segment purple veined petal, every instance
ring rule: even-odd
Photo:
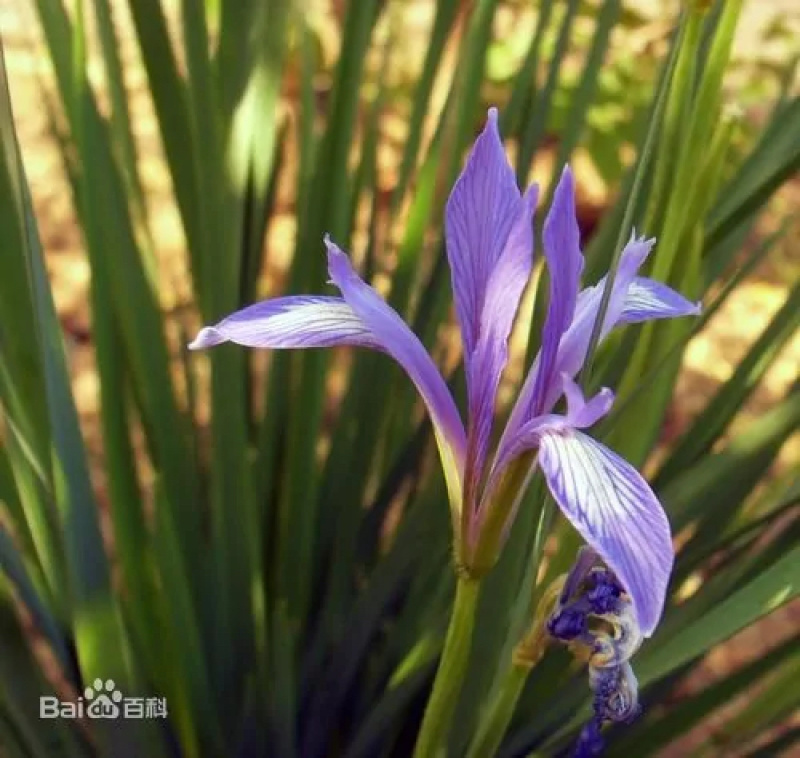
[[[480,325],[480,334],[475,350],[467,364],[467,384],[469,409],[470,463],[472,474],[479,477],[483,469],[490,437],[499,382],[508,360],[508,340],[523,291],[530,277],[534,243],[532,221],[539,189],[534,184],[524,195],[505,245],[487,283]]]
[[[609,389],[604,387],[587,402],[581,389],[568,374],[562,373],[562,380],[563,391],[567,400],[567,422],[571,427],[579,429],[589,428],[608,414],[614,401],[614,393]]]
[[[506,468],[522,453],[539,447],[543,434],[561,431],[568,433],[575,429],[587,428],[606,415],[613,404],[614,396],[609,389],[603,388],[587,401],[578,385],[568,375],[562,375],[558,385],[567,397],[567,415],[547,414],[536,417],[519,428],[513,436],[504,436],[502,446],[495,457],[484,492],[479,513],[485,513],[484,509],[492,503]],[[513,521],[516,511],[512,510],[506,525],[507,530]]]
[[[691,302],[666,285],[647,278],[636,276],[637,271],[648,255],[655,241],[632,238],[624,250],[600,334],[601,340],[605,339],[614,327],[619,325],[658,319],[700,314],[700,305]],[[562,341],[557,361],[558,371],[573,377],[581,368],[585,360],[594,323],[597,318],[607,277],[603,277],[597,284],[582,291],[579,296],[573,323]],[[551,393],[547,401],[554,403],[558,398],[557,393]]]
[[[531,417],[546,412],[543,403],[549,387],[556,379],[555,364],[560,341],[573,319],[584,261],[580,248],[580,233],[577,221],[573,174],[566,166],[555,192],[552,204],[543,227],[543,242],[550,280],[550,289],[547,315],[544,327],[538,367],[532,389],[526,416]]]
[[[535,417],[518,428],[513,435],[504,435],[503,442],[494,460],[487,489],[488,492],[507,466],[522,453],[538,447],[543,434],[587,428],[594,424],[608,413],[614,401],[614,394],[607,388],[601,388],[590,400],[586,400],[580,387],[567,374],[562,374],[557,385],[559,394],[564,393],[567,398],[567,415],[549,414]]]
[[[645,277],[635,277],[628,288],[625,298],[622,311],[617,323],[637,323],[656,319],[671,318],[692,315],[699,315],[702,309],[700,303],[694,303],[667,285]]]
[[[456,311],[461,328],[464,347],[465,361],[469,361],[478,343],[487,285],[496,264],[501,255],[515,220],[519,216],[520,194],[513,171],[507,159],[499,133],[497,109],[489,109],[486,126],[477,139],[447,202],[445,213],[446,246],[452,281]]]
[[[638,622],[644,635],[651,636],[661,616],[673,561],[673,552],[669,523],[662,507],[654,493],[636,469],[615,453],[582,432],[562,428],[551,431],[545,430],[540,434],[538,462],[553,496],[567,519],[613,571],[632,598]]]
[[[268,300],[249,306],[230,315],[213,326],[203,328],[188,348],[196,350],[209,347],[228,341],[249,347],[279,349],[329,347],[340,345],[349,345],[380,349],[381,346],[369,329],[342,298],[322,296],[290,296]]]
[[[584,362],[595,321],[598,316],[603,294],[607,279],[607,274],[595,285],[581,291],[578,298],[573,321],[563,339],[558,352],[557,365],[559,372],[574,376],[580,369]],[[611,330],[618,322],[623,309],[627,292],[639,268],[646,259],[655,243],[654,239],[635,238],[633,235],[622,252],[619,265],[600,334],[601,339],[605,338]]]
[[[638,270],[646,259],[655,243],[653,239],[636,238],[632,236],[622,253],[619,267],[600,334],[601,342],[618,325],[660,318],[667,318],[698,314],[700,310],[699,304],[694,304],[667,286],[649,279],[635,276]],[[556,362],[556,371],[574,377],[584,363],[595,321],[598,315],[607,278],[605,275],[596,285],[584,289],[579,294],[572,323],[561,341]],[[551,383],[543,405],[545,411],[551,410],[561,393],[557,385]]]
[[[550,277],[548,310],[542,337],[542,347],[527,375],[509,419],[499,446],[499,453],[503,455],[505,446],[527,421],[550,410],[545,404],[547,397],[552,394],[554,385],[559,384],[556,362],[561,339],[573,320],[584,261],[580,248],[580,234],[576,214],[574,180],[570,168],[566,166],[555,191],[552,204],[544,224],[543,235],[544,252]]]
[[[332,281],[340,290],[345,301],[369,330],[382,349],[401,365],[415,385],[425,403],[432,420],[451,497],[460,505],[460,499],[466,444],[464,429],[455,403],[444,380],[423,345],[403,320],[376,291],[359,277],[346,254],[326,236],[325,243],[328,253],[328,270]]]

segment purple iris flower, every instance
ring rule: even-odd
[[[534,241],[532,222],[539,188],[534,185],[521,195],[498,132],[496,109],[490,109],[485,129],[476,141],[446,206],[446,244],[457,316],[461,329],[468,395],[466,430],[455,402],[429,354],[401,317],[357,274],[348,256],[327,236],[328,272],[341,297],[309,295],[281,297],[247,307],[201,331],[189,347],[196,350],[228,341],[254,348],[308,348],[353,345],[382,351],[398,362],[418,389],[431,418],[446,480],[459,550],[466,554],[473,549],[487,514],[496,504],[504,472],[533,451],[553,497],[568,520],[611,568],[631,596],[642,632],[649,636],[660,618],[673,559],[669,522],[655,495],[638,472],[618,455],[582,432],[608,413],[614,397],[606,388],[587,401],[573,379],[585,360],[593,324],[597,318],[605,280],[579,292],[583,260],[576,217],[573,175],[565,168],[543,228],[544,252],[550,275],[550,299],[541,348],[524,383],[494,457],[488,458],[499,380],[508,360],[508,340],[523,291],[531,275]],[[601,332],[603,338],[617,325],[699,313],[699,307],[666,286],[636,275],[654,242],[632,238],[622,255]],[[553,414],[553,407],[563,395],[567,401],[566,415]]]
[[[556,607],[547,622],[547,630],[553,638],[569,644],[573,653],[588,663],[589,684],[593,694],[593,718],[583,727],[573,752],[573,758],[584,758],[601,755],[605,746],[601,729],[605,723],[631,723],[641,712],[638,696],[638,683],[630,662],[642,642],[642,636],[632,612],[630,599],[614,574],[603,565],[600,557],[591,547],[583,547],[565,580]]]

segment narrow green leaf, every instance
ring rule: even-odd
[[[745,754],[744,758],[774,758],[774,756],[784,754],[788,750],[796,749],[796,745],[800,742],[800,726],[796,726],[782,731],[776,736],[765,744]]]
[[[164,606],[158,610],[164,614],[167,649],[175,655],[177,672],[174,692],[177,697],[188,700],[188,710],[182,702],[179,712],[186,714],[187,721],[179,723],[184,747],[189,755],[198,755],[202,745],[202,754],[215,758],[224,756],[223,730],[219,722],[220,714],[216,708],[200,627],[190,590],[191,586],[180,556],[178,529],[160,483],[156,481],[156,500],[153,550],[164,598]]]
[[[39,0],[37,8],[58,79],[58,87],[80,155],[84,173],[78,201],[87,227],[86,242],[93,269],[105,267],[114,304],[130,360],[135,396],[140,399],[150,453],[157,468],[162,466],[170,501],[180,516],[183,527],[181,534],[185,560],[199,563],[201,553],[197,548],[200,531],[196,472],[185,437],[186,425],[178,409],[169,372],[168,352],[157,302],[136,244],[122,182],[109,145],[109,136],[88,87],[81,87],[79,97],[74,97],[74,84],[82,80],[80,72],[75,72],[70,38],[64,34],[71,29],[69,20],[57,0]],[[113,260],[109,258],[108,250],[114,251]]]
[[[139,173],[137,152],[131,129],[131,117],[128,102],[128,95],[125,86],[112,7],[108,0],[93,0],[97,27],[105,69],[107,85],[111,102],[111,127],[114,139],[113,143],[126,183],[127,193],[130,199],[136,229],[150,241],[147,225],[147,209]],[[156,264],[152,258],[147,261],[152,268]]]
[[[716,244],[753,216],[784,181],[797,172],[800,165],[800,146],[796,137],[800,120],[800,96],[785,105],[762,133],[758,143],[729,183],[730,191],[721,194],[711,217],[707,234],[709,247]]]
[[[555,4],[553,0],[542,0],[537,10],[536,26],[521,67],[515,76],[509,101],[506,105],[501,116],[501,133],[513,133],[519,137],[524,133],[523,112],[529,110],[531,102],[535,101],[537,88],[536,84],[543,41]]]
[[[294,641],[291,631],[290,622],[283,603],[279,603],[274,611],[271,627],[271,656],[270,667],[275,677],[270,693],[272,738],[271,745],[275,746],[279,755],[288,758],[294,758],[299,755],[295,730],[297,719],[297,697],[295,689],[296,678],[293,668],[293,662],[295,658]]]
[[[361,725],[355,738],[345,754],[346,758],[370,758],[380,752],[387,742],[387,732],[394,734],[396,730],[396,724],[401,722],[402,717],[430,679],[434,671],[434,664],[432,663],[416,671],[386,691],[385,695],[372,710],[368,719]],[[412,749],[409,744],[407,750]]]
[[[416,84],[412,101],[412,112],[408,122],[408,132],[403,147],[403,152],[392,199],[393,217],[401,205],[418,158],[424,120],[430,106],[430,100],[436,75],[440,68],[447,38],[453,27],[459,4],[454,0],[443,0],[436,4],[436,13],[420,76]]]
[[[720,452],[702,459],[691,470],[683,472],[660,491],[660,495],[670,514],[674,529],[680,530],[697,517],[704,517],[708,524],[714,523],[718,534],[723,524],[735,514],[730,507],[732,503],[740,503],[762,477],[786,438],[795,431],[800,420],[800,388],[796,388],[783,401],[750,425],[747,435],[735,438]],[[710,516],[713,509],[717,522]]]
[[[348,3],[342,46],[347,52],[338,63],[327,126],[308,194],[308,221],[300,230],[290,282],[292,291],[312,290],[321,284],[324,261],[322,238],[325,231],[342,244],[348,237],[348,207],[350,192],[347,164],[350,146],[354,131],[365,54],[380,9],[375,0]],[[282,596],[287,599],[289,616],[295,622],[305,618],[309,609],[312,571],[296,572],[296,566],[312,566],[319,506],[316,467],[316,442],[322,415],[326,358],[320,350],[303,355],[293,355],[289,359],[291,383],[295,389],[289,391],[285,489],[282,493],[283,531],[278,539],[280,554],[279,584]]]
[[[797,568],[800,557],[800,547],[796,546],[778,559],[771,567],[733,593],[701,618],[681,630],[668,640],[659,641],[657,632],[653,644],[643,651],[636,669],[642,686],[654,681],[728,638],[741,629],[793,599],[800,591]]]
[[[737,365],[731,377],[725,382],[673,448],[669,457],[660,470],[654,481],[656,486],[674,477],[708,453],[727,428],[743,404],[760,383],[766,372],[780,354],[783,347],[800,326],[800,283],[788,295],[786,300],[756,341]]]
[[[365,661],[371,643],[384,620],[387,608],[403,594],[423,554],[439,571],[439,564],[429,559],[443,549],[449,539],[449,515],[446,508],[439,507],[432,513],[428,507],[442,506],[437,502],[418,502],[401,522],[391,548],[372,573],[369,583],[356,599],[349,611],[347,623],[334,650],[327,671],[314,671],[322,682],[322,686],[316,687],[309,683],[308,688],[313,694],[310,707],[309,727],[306,731],[303,754],[320,750],[337,714]],[[425,607],[415,604],[412,608]]]
[[[734,700],[740,693],[754,685],[782,664],[796,651],[799,638],[795,636],[787,640],[764,655],[736,671],[711,684],[696,695],[680,702],[665,713],[656,712],[644,722],[625,729],[610,745],[609,755],[620,757],[633,754],[645,756],[652,754],[675,739],[676,735],[685,735],[695,726],[708,717],[717,709]]]
[[[29,642],[20,625],[10,599],[6,583],[0,575],[0,638],[3,642],[3,654],[0,658],[0,740],[5,756],[7,750],[9,756],[16,754],[28,758],[48,758],[52,756],[62,756],[66,758],[86,758],[93,754],[87,743],[68,721],[57,719],[47,722],[49,728],[45,730],[39,714],[39,697],[54,695],[53,689],[46,681],[29,647]]]
[[[777,672],[771,677],[771,681],[745,709],[726,722],[716,735],[715,742],[723,751],[750,741],[757,737],[760,733],[784,719],[796,714],[800,703],[800,696],[795,685],[800,674],[800,655],[796,654],[799,647],[795,646],[795,655]]]
[[[151,0],[129,0],[129,7],[147,76],[149,92],[152,96],[162,143],[172,179],[174,193],[187,239],[195,294],[199,293],[206,274],[201,268],[199,218],[199,200],[195,192],[192,143],[187,137],[190,133],[190,122],[187,110],[187,92],[185,83],[179,74],[177,60],[172,48],[162,3]]]
[[[112,677],[123,685],[130,681],[130,673],[125,656],[127,644],[116,604],[112,596],[110,574],[99,526],[97,512],[75,406],[71,394],[60,330],[47,280],[42,253],[13,126],[4,59],[0,59],[0,128],[4,132],[2,168],[11,181],[2,185],[13,190],[1,204],[14,208],[18,215],[20,236],[15,247],[7,251],[24,259],[28,274],[28,290],[36,328],[44,386],[44,400],[52,439],[48,453],[52,458],[52,492],[58,507],[69,581],[59,588],[70,593],[73,628],[82,674],[88,678],[95,676]],[[122,729],[103,729],[103,740],[108,747],[119,745]]]
[[[6,530],[0,527],[0,569],[13,586],[19,598],[30,614],[37,629],[42,633],[54,652],[62,670],[71,682],[76,683],[80,682],[80,674],[76,670],[74,660],[71,654],[62,628],[43,601],[36,589],[22,558],[19,554]]]
[[[521,186],[526,184],[534,156],[539,148],[546,131],[555,91],[560,78],[561,66],[566,55],[574,23],[580,3],[579,0],[568,0],[559,30],[554,51],[549,65],[546,79],[542,90],[532,99],[525,115],[526,125],[521,134],[519,154],[517,161],[517,181]]]
[[[621,4],[620,0],[605,0],[597,11],[591,44],[579,79],[579,83],[572,95],[569,109],[566,116],[564,129],[559,135],[557,151],[552,174],[548,185],[548,193],[543,206],[549,207],[557,181],[563,166],[568,160],[573,150],[578,143],[587,125],[587,115],[595,95],[599,75],[604,58],[608,50],[612,31],[616,25],[620,16]]]
[[[245,97],[244,93],[259,67],[256,61],[257,57],[270,54],[269,50],[259,49],[264,36],[259,26],[263,17],[267,15],[267,4],[254,2],[250,0],[219,0],[218,24],[206,5],[211,35],[217,38],[216,56],[214,60],[216,99],[220,106],[221,124],[228,124]],[[280,31],[280,24],[276,24],[276,32]],[[278,7],[286,4],[277,2]]]

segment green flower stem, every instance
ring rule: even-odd
[[[455,598],[443,651],[414,751],[414,758],[437,758],[442,754],[468,663],[481,580],[468,576],[458,576]]]
[[[489,707],[485,715],[481,720],[480,727],[470,747],[467,758],[483,758],[496,755],[497,751],[510,723],[520,696],[530,671],[530,667],[526,665],[513,664],[508,670],[497,697],[492,699]]]
[[[514,649],[510,666],[507,671],[496,696],[490,698],[490,705],[482,717],[476,734],[470,746],[467,758],[482,758],[495,755],[511,721],[518,701],[531,670],[537,665],[544,655],[549,639],[546,629],[546,622],[556,605],[565,581],[565,576],[560,576],[546,588],[537,604],[532,622],[526,634]]]

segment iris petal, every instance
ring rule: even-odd
[[[577,221],[575,199],[574,181],[571,171],[566,167],[555,191],[552,205],[544,224],[543,237],[544,249],[550,277],[550,290],[547,315],[544,328],[538,366],[529,397],[520,396],[527,404],[525,415],[527,418],[549,410],[543,406],[548,389],[557,379],[555,375],[557,354],[561,339],[573,320],[584,261],[580,248],[580,233]]]
[[[618,323],[636,323],[655,319],[679,317],[689,315],[699,315],[701,311],[701,304],[691,302],[682,295],[667,285],[644,277],[635,277],[631,283],[625,296],[623,307]]]
[[[700,314],[700,305],[691,302],[668,286],[644,277],[637,277],[636,273],[652,250],[655,240],[632,237],[623,251],[600,335],[601,340],[605,339],[614,327],[623,324]],[[607,275],[595,285],[582,290],[578,296],[572,322],[561,340],[554,366],[554,372],[575,376],[583,365],[595,322],[598,316]],[[549,412],[561,394],[561,389],[551,377],[541,408],[541,412]],[[531,375],[543,374],[538,367],[542,356],[537,356],[525,384],[529,384]]]
[[[595,285],[584,289],[579,293],[572,323],[563,338],[558,352],[557,371],[573,376],[578,372],[584,363],[595,321],[598,316],[607,277],[606,275]],[[620,262],[600,334],[601,340],[605,338],[611,330],[618,322],[624,306],[627,291],[638,269],[647,257],[655,241],[632,237],[621,254]],[[558,398],[558,392],[551,387],[546,404],[552,405]]]
[[[503,471],[513,460],[526,451],[537,448],[544,433],[587,428],[593,425],[608,413],[614,401],[614,394],[607,388],[601,388],[590,400],[586,400],[580,387],[567,374],[562,374],[561,381],[557,386],[567,397],[567,415],[553,414],[546,414],[534,417],[516,430],[514,434],[504,437],[504,443],[494,460],[487,490],[498,481]]]
[[[445,218],[446,242],[456,310],[462,332],[469,412],[467,469],[472,482],[476,483],[481,476],[490,437],[499,380],[508,360],[508,339],[523,291],[529,279],[532,266],[533,244],[532,218],[537,196],[537,187],[532,187],[521,199],[512,168],[507,159],[499,132],[496,109],[490,109],[485,129],[477,139],[447,202]]]
[[[244,346],[276,349],[326,347],[338,345],[352,345],[380,349],[380,344],[370,330],[342,298],[319,296],[290,296],[260,302],[233,313],[214,326],[202,329],[193,342],[189,345],[190,349],[206,348],[228,341]]]
[[[540,414],[548,412],[552,407],[546,405],[555,385],[560,386],[557,371],[557,360],[559,345],[574,316],[583,263],[583,258],[580,248],[580,234],[576,214],[574,180],[569,167],[565,167],[555,192],[552,205],[545,221],[543,233],[544,252],[547,262],[550,279],[548,310],[542,338],[542,347],[526,377],[503,434],[498,451],[500,457],[506,457],[506,447],[525,423]]]
[[[401,318],[356,272],[346,254],[326,238],[330,276],[344,297],[300,296],[278,298],[253,305],[236,312],[213,326],[202,329],[189,347],[194,350],[209,347],[228,341],[251,347],[274,348],[306,348],[351,345],[376,349],[388,354],[403,367],[419,391],[431,416],[454,510],[460,507],[466,440],[458,410],[445,382],[423,345]]]
[[[481,333],[473,355],[467,363],[467,371],[470,425],[469,429],[473,458],[473,470],[478,477],[482,471],[490,438],[498,388],[502,373],[508,361],[508,339],[523,291],[529,279],[532,264],[533,236],[532,219],[537,197],[537,187],[528,189],[519,206],[519,211],[500,257],[488,281],[481,320]]]
[[[445,211],[446,246],[451,275],[456,310],[461,328],[465,355],[468,361],[476,347],[479,339],[487,285],[519,213],[520,197],[513,170],[508,162],[499,133],[496,109],[490,109],[485,129],[477,139],[463,169],[450,194]]]
[[[614,401],[614,394],[609,388],[603,388],[587,402],[582,391],[569,375],[562,374],[563,390],[567,399],[567,421],[570,426],[579,429],[589,428],[608,414]]]
[[[384,351],[402,366],[416,387],[425,403],[434,426],[452,499],[460,504],[460,493],[453,490],[457,482],[460,488],[466,445],[464,429],[455,403],[443,378],[423,345],[396,311],[370,286],[359,277],[346,254],[326,236],[325,241],[328,252],[328,270],[332,281],[340,290],[345,301],[364,324]]]
[[[660,618],[673,561],[673,553],[669,523],[661,505],[650,487],[634,468],[617,454],[581,432],[562,428],[554,431],[543,430],[540,434],[538,462],[552,494],[565,516],[586,541],[615,573],[633,600],[638,622],[645,636],[651,635]]]

